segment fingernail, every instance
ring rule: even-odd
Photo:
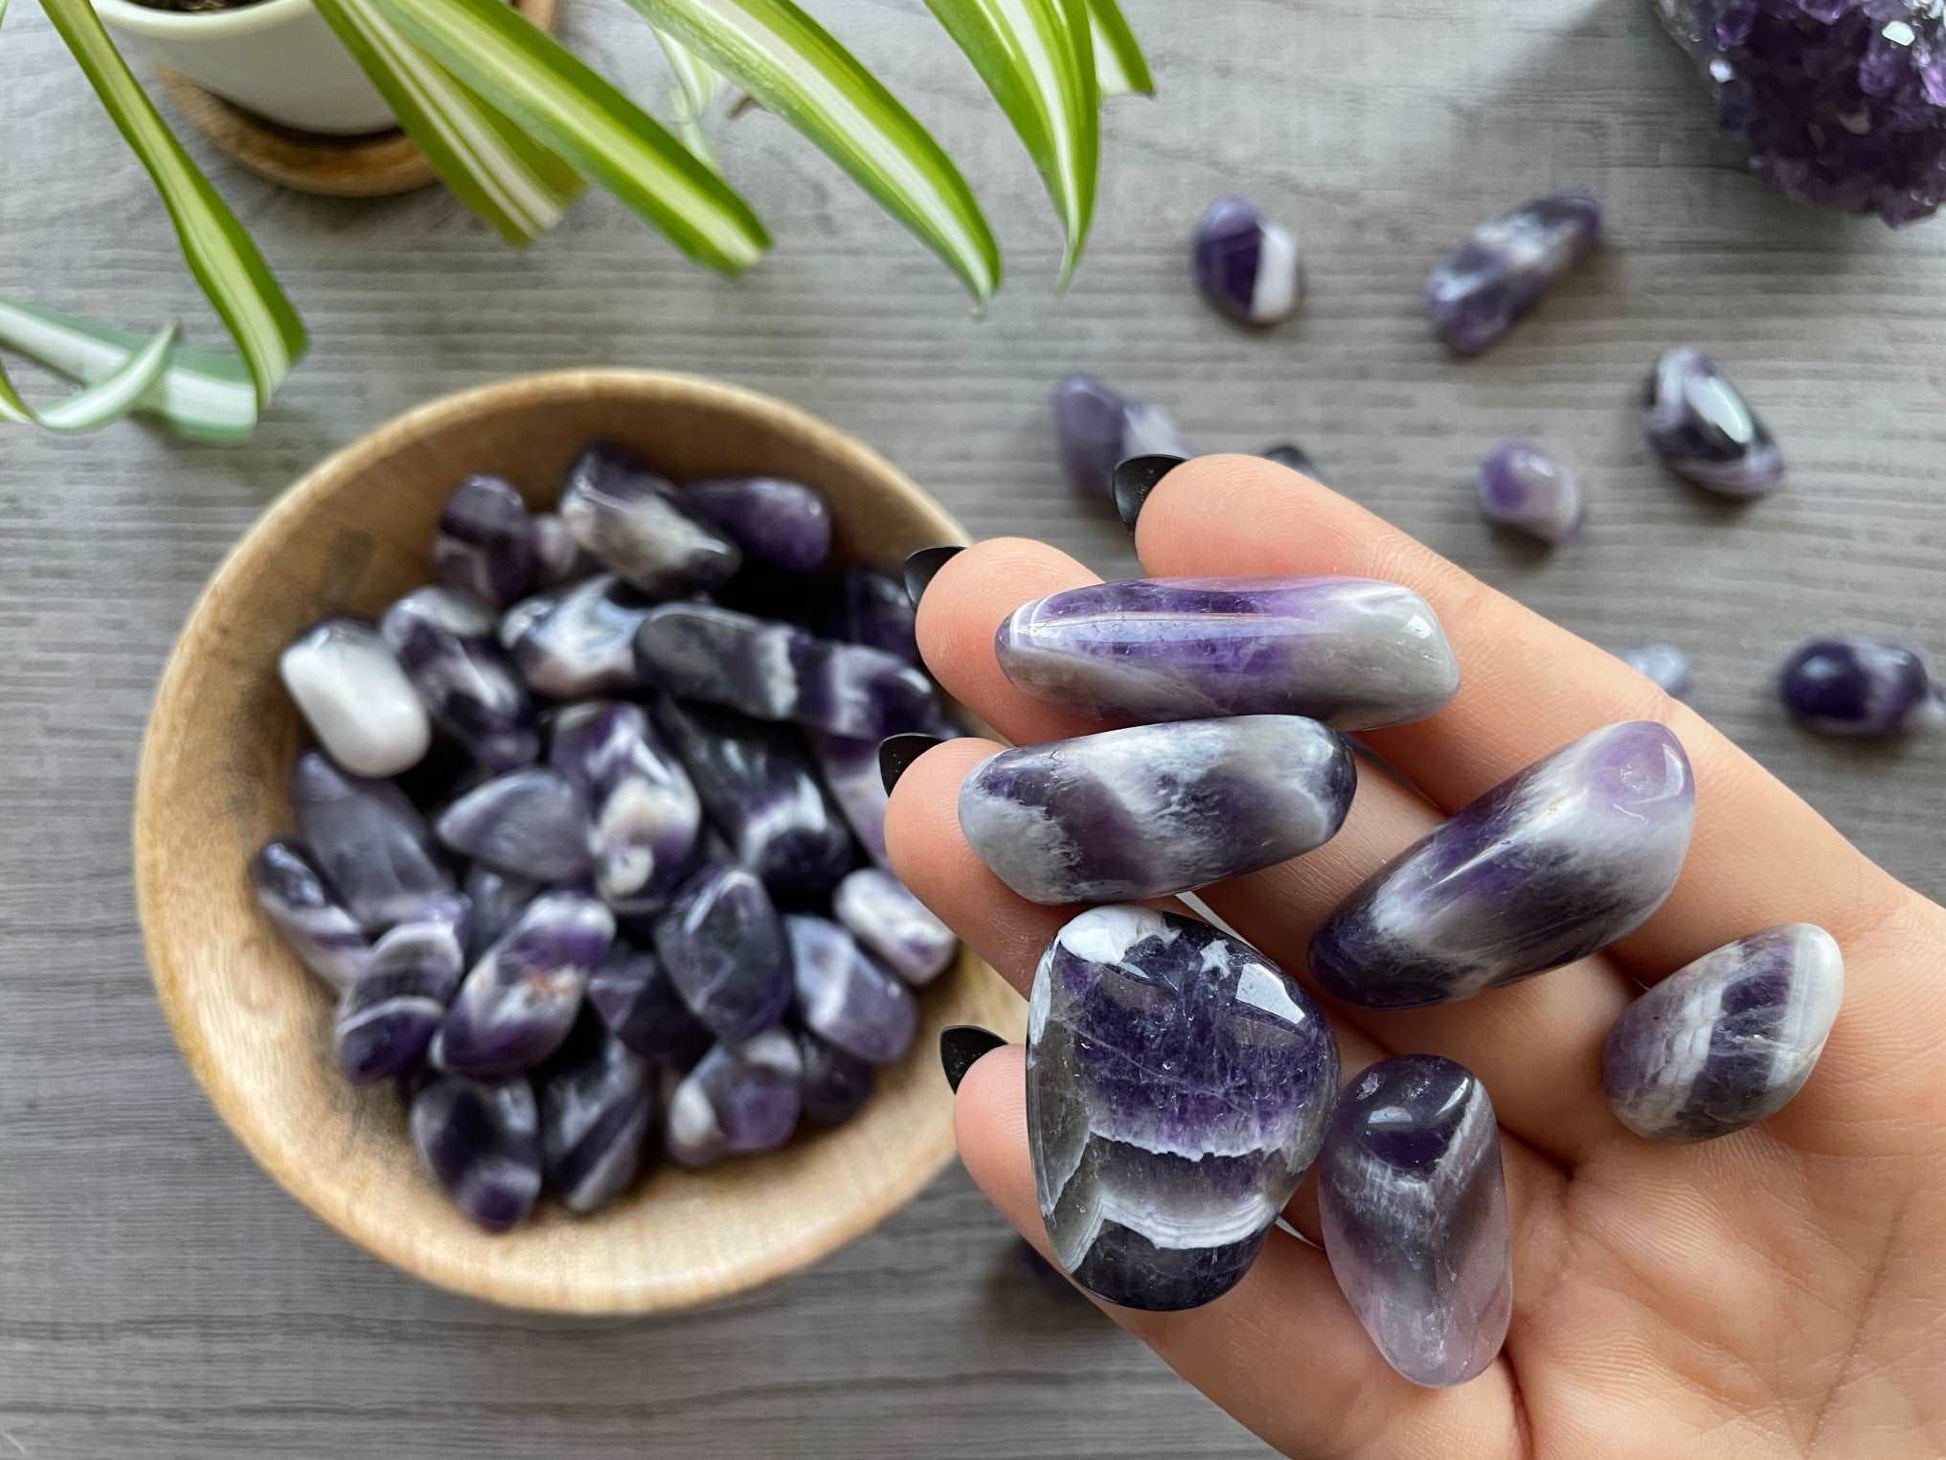
[[[1179,456],[1163,454],[1136,456],[1122,461],[1114,468],[1112,476],[1112,494],[1117,512],[1125,527],[1133,534],[1140,513],[1149,495],[1167,474],[1187,459]]]
[[[1002,1036],[980,1026],[963,1024],[945,1027],[940,1033],[940,1058],[949,1087],[956,1092],[970,1068],[983,1056],[1007,1042]]]
[[[922,733],[904,733],[884,738],[878,745],[878,760],[883,786],[888,795],[911,764],[933,747],[942,743],[941,738]]]
[[[1266,446],[1257,455],[1317,480],[1319,479],[1315,462],[1300,446],[1288,442]]]
[[[916,609],[924,592],[942,566],[964,548],[959,545],[942,545],[919,550],[906,557],[903,567],[903,580],[911,605]]]

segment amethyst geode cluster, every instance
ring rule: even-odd
[[[1720,125],[1746,147],[1759,178],[1797,201],[1860,214],[1875,213],[1895,227],[1926,217],[1946,198],[1946,22],[1933,0],[1653,0],[1664,25],[1695,60],[1715,89]]]

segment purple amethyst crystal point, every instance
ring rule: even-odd
[[[824,784],[858,840],[872,860],[884,866],[888,860],[883,823],[890,800],[878,765],[877,742],[811,733],[810,740]]]
[[[1145,579],[1098,584],[1055,594],[1017,608],[996,633],[996,650],[1002,670],[1019,689],[1044,701],[1105,722],[1146,723],[1256,714],[1300,715],[1349,732],[1429,717],[1454,697],[1460,668],[1436,618],[1423,598],[1398,584],[1334,577]]]
[[[1243,324],[1266,327],[1291,318],[1303,300],[1304,272],[1294,238],[1287,228],[1268,219],[1252,202],[1238,195],[1225,195],[1213,202],[1199,221],[1193,241],[1192,273],[1199,290],[1214,308]]]
[[[791,1001],[791,972],[783,925],[761,881],[741,867],[710,865],[693,875],[655,926],[655,940],[662,965],[688,1009],[721,1040],[744,1041],[779,1022]]]
[[[453,891],[453,879],[436,859],[426,824],[401,791],[390,783],[347,776],[322,755],[308,751],[296,760],[290,778],[290,798],[301,836],[325,880],[367,932],[377,932],[407,917],[434,895]]]
[[[540,597],[523,600],[503,617],[500,636],[529,686],[536,692],[564,700],[631,689],[636,685],[634,638],[650,607],[612,575],[600,574],[575,585],[558,598]]]
[[[425,755],[431,742],[431,725],[424,705],[391,650],[375,628],[362,620],[341,617],[323,620],[290,644],[279,657],[279,675],[309,728],[330,757],[351,774],[371,778],[389,777],[409,769]]]
[[[702,807],[689,777],[651,729],[645,711],[628,702],[589,702],[564,708],[554,721],[550,763],[581,785],[593,809],[594,881],[603,898],[623,916],[641,916],[660,910],[695,863],[701,836]]]
[[[1311,850],[1335,836],[1349,809],[1357,780],[1351,752],[1341,736],[1312,720],[1294,716],[1251,715],[1234,718],[1139,726],[1002,752],[977,766],[963,783],[957,806],[961,828],[975,852],[1017,894],[1039,904],[1134,901],[1170,895],[1264,868]]]
[[[1335,1039],[1313,1000],[1294,980],[1239,941],[1201,923],[1135,905],[1088,910],[1065,925],[1043,955],[1032,988],[1027,1046],[1027,1119],[1040,1208],[1054,1253],[1063,1269],[1100,1298],[1131,1308],[1176,1311],[1222,1296],[1244,1276],[1321,1144],[1338,1092],[1339,1064]]]
[[[802,1067],[798,1046],[790,1031],[773,1027],[741,1044],[717,1044],[673,1090],[669,1102],[664,1135],[669,1155],[681,1164],[700,1167],[728,1154],[771,1150],[788,1140],[800,1116]]]
[[[1477,354],[1499,341],[1556,281],[1595,248],[1603,217],[1598,202],[1585,194],[1565,193],[1534,200],[1479,226],[1461,247],[1441,261],[1428,278],[1424,306],[1437,332],[1450,348],[1464,354]]]
[[[1830,934],[1815,925],[1797,924],[1766,930],[1721,947],[1668,977],[1637,998],[1615,1023],[1604,1049],[1603,1080],[1612,1109],[1624,1125],[1645,1139],[1694,1143],[1746,1129],[1782,1109],[1807,1082],[1840,1008],[1844,982],[1842,954]]]
[[[463,480],[450,499],[440,519],[434,541],[433,560],[437,576],[444,583],[501,608],[526,594],[534,584],[537,566],[533,522],[518,491],[502,478],[476,474]]]
[[[470,957],[477,958],[502,937],[526,906],[542,889],[541,884],[529,879],[501,872],[483,863],[474,863],[468,869],[461,889],[472,909],[467,930],[467,950]]]
[[[575,541],[636,589],[661,599],[710,589],[728,581],[742,563],[739,548],[679,503],[673,485],[618,448],[602,443],[588,448],[567,471],[559,512]]]
[[[411,1099],[410,1128],[421,1159],[467,1218],[490,1231],[504,1232],[528,1217],[543,1185],[538,1110],[530,1085],[522,1078],[494,1085],[448,1076],[431,1080]]]
[[[793,986],[798,1015],[807,1029],[843,1051],[875,1065],[897,1062],[909,1048],[917,1025],[917,1006],[908,988],[865,954],[845,929],[823,918],[788,914],[783,920],[789,946]]]
[[[1686,49],[1715,93],[1719,124],[1747,153],[1751,168],[1762,181],[1797,201],[1857,214],[1875,213],[1895,227],[1929,216],[1946,196],[1946,26],[1938,5],[1892,0],[1655,0],[1655,8],[1672,36]]]
[[[480,1079],[500,1079],[532,1069],[562,1045],[574,1023],[590,974],[606,953],[614,934],[613,914],[596,899],[575,891],[556,891],[535,898],[512,927],[465,976],[431,1049],[434,1065],[447,1072]]]
[[[832,527],[829,509],[822,495],[801,483],[780,478],[750,477],[695,481],[683,487],[678,498],[680,504],[724,533],[748,554],[794,573],[814,573],[823,567],[830,554]]]
[[[706,1051],[714,1040],[709,1030],[688,1009],[665,970],[652,954],[618,944],[592,975],[586,997],[605,1025],[622,1041],[646,1057],[673,1069],[688,1070]]]
[[[875,569],[855,565],[844,574],[844,639],[895,655],[916,666],[922,663],[915,636],[915,611],[902,583]]]
[[[908,984],[916,987],[925,986],[951,965],[959,948],[955,934],[891,873],[875,867],[858,869],[842,879],[833,896],[833,916],[868,950]]]
[[[1663,903],[1681,871],[1695,819],[1695,787],[1687,755],[1670,729],[1638,720],[1604,727],[1566,746],[1490,790],[1370,877],[1319,927],[1310,946],[1310,969],[1327,993],[1369,1007],[1405,1007],[1456,1001],[1592,954],[1638,928]]]
[[[839,1125],[850,1119],[866,1103],[873,1090],[875,1075],[874,1066],[845,1052],[806,1031],[798,1031],[797,1038],[801,1067],[800,1087],[802,1116],[808,1123],[828,1127]]]
[[[1511,1314],[1512,1274],[1509,1225],[1498,1127],[1487,1092],[1474,1074],[1450,1060],[1428,1055],[1404,1055],[1370,1066],[1345,1091],[1319,1161],[1319,1208],[1323,1239],[1333,1273],[1358,1318],[1387,1362],[1407,1379],[1424,1386],[1452,1386],[1476,1376],[1491,1363],[1503,1345]]]
[[[286,839],[274,839],[261,848],[250,863],[250,877],[257,902],[305,966],[340,992],[352,986],[370,959],[371,947],[358,921],[338,899],[302,844]]]
[[[752,871],[775,894],[793,896],[827,892],[853,865],[855,854],[850,834],[818,783],[801,737],[783,727],[762,725],[726,713],[664,699],[656,707],[656,723],[690,775],[711,823],[725,837],[738,864]]]
[[[435,826],[440,840],[458,854],[485,862],[497,869],[545,883],[571,881],[587,874],[591,865],[591,824],[587,802],[579,785],[551,767],[529,767],[487,780],[453,802],[439,817]]]
[[[430,900],[409,918],[393,926],[377,943],[365,970],[339,1003],[334,1030],[334,1049],[340,1069],[353,1084],[363,1085],[407,1074],[418,1066],[442,1021],[463,974],[469,905],[461,895],[441,895]]]
[[[1587,511],[1577,471],[1531,442],[1512,441],[1501,444],[1482,464],[1477,485],[1481,510],[1490,520],[1518,530],[1554,546],[1579,537]]]
[[[1672,645],[1658,643],[1646,645],[1621,652],[1622,660],[1678,700],[1686,700],[1692,688],[1692,672],[1688,656],[1680,649]]]
[[[1782,455],[1768,430],[1713,361],[1692,348],[1682,347],[1664,352],[1646,383],[1643,400],[1643,425],[1650,445],[1672,471],[1694,483],[1725,496],[1747,498],[1766,494],[1781,483],[1785,469]]]
[[[540,740],[529,695],[506,652],[494,638],[494,616],[485,603],[457,589],[435,586],[418,589],[395,602],[381,621],[381,633],[440,729],[484,769],[499,772],[532,762],[539,753]]]
[[[1946,704],[1923,656],[1915,649],[1894,641],[1861,636],[1812,639],[1798,646],[1787,659],[1780,675],[1780,696],[1788,712],[1805,728],[1824,735],[1865,738],[1890,738],[1938,726],[1946,717]]]
[[[1073,490],[1102,499],[1109,495],[1114,467],[1122,461],[1140,455],[1170,455],[1187,458],[1197,454],[1162,410],[1146,402],[1123,397],[1091,375],[1079,374],[1066,377],[1052,390],[1051,401],[1063,468]]]
[[[570,1212],[586,1215],[600,1208],[630,1187],[641,1169],[647,1136],[657,1116],[651,1065],[618,1039],[597,1032],[575,1040],[535,1079],[544,1179]]]

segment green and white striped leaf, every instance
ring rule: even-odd
[[[745,202],[674,136],[548,35],[519,16],[504,0],[375,0],[388,19],[470,89],[662,231],[688,256],[727,273],[738,273],[755,261],[769,244],[768,234]]]
[[[426,54],[410,43],[370,0],[312,0],[318,10],[369,77],[446,186],[514,246],[524,245],[554,227],[582,188],[581,180],[572,168],[459,83]]]
[[[629,0],[653,25],[669,31],[770,110],[783,117],[830,156],[889,211],[931,247],[958,273],[978,301],[989,299],[1000,283],[1000,250],[969,186],[943,149],[900,102],[834,37],[790,0]]]
[[[186,262],[235,341],[253,379],[259,410],[266,404],[308,344],[304,327],[248,233],[170,133],[107,35],[88,0],[43,0],[43,9],[89,79],[99,99],[151,177],[173,221]]]
[[[38,411],[27,405],[0,367],[0,419],[35,425],[58,433],[75,434],[94,430],[124,415],[136,399],[152,386],[164,367],[168,351],[175,340],[176,326],[169,325],[111,375],[74,393],[54,406]]]
[[[714,168],[719,167],[704,124],[709,108],[723,89],[722,77],[677,38],[662,30],[651,28],[668,60],[675,80],[668,100],[677,133],[698,158]]]
[[[158,340],[174,342],[174,326],[149,339],[69,315],[0,299],[0,347],[11,349],[99,391],[85,409],[76,407],[73,398],[60,407],[85,420],[76,430],[106,423],[124,410],[161,419],[181,436],[204,441],[233,442],[248,438],[258,421],[258,401],[250,371],[234,352],[203,349],[177,342],[166,343],[152,375],[147,356]],[[12,413],[0,402],[0,417],[44,423],[58,411],[31,412],[0,380],[0,395],[14,400]],[[101,414],[104,404],[121,400],[127,386],[108,387],[119,374],[144,382],[111,414]]]
[[[1155,85],[1143,53],[1116,0],[1087,0],[1090,17],[1099,90],[1104,97],[1132,93],[1148,96],[1154,95]]]
[[[1099,105],[1088,0],[927,0],[931,9],[969,58],[1014,127],[1042,175],[1068,236],[1062,276],[1064,285],[1078,264],[1092,219],[1099,162]]]

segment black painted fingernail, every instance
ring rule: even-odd
[[[1002,1036],[980,1026],[963,1024],[945,1027],[940,1033],[940,1057],[949,1087],[956,1092],[970,1068],[983,1056],[1007,1042]]]
[[[1266,446],[1257,455],[1318,480],[1316,463],[1300,446],[1288,442]]]
[[[1152,454],[1125,459],[1114,468],[1112,475],[1112,495],[1117,512],[1125,527],[1133,534],[1140,513],[1149,495],[1167,474],[1187,459],[1179,456],[1164,454]]]
[[[884,790],[889,795],[900,778],[913,762],[933,747],[942,743],[941,738],[922,733],[904,733],[884,738],[878,745],[878,761]]]
[[[911,554],[905,559],[903,567],[903,582],[911,604],[916,609],[924,592],[942,566],[964,548],[959,545],[942,545],[921,549]]]

